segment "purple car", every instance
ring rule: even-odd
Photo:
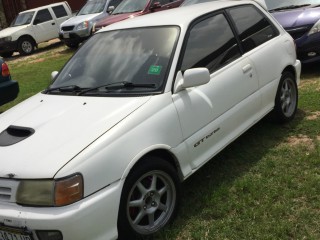
[[[294,39],[296,44],[297,50],[297,55],[298,59],[300,59],[302,63],[308,63],[318,61],[320,61],[320,0],[281,0],[283,1],[275,0],[265,0],[269,11],[279,22],[284,28]]]

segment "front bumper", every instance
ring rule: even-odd
[[[0,42],[0,53],[13,52],[17,50],[17,41],[12,41],[8,42]]]
[[[313,62],[320,61],[320,33],[316,33],[309,36],[305,34],[302,37],[295,40],[297,48],[297,58],[303,63],[309,63]]]
[[[121,191],[123,181],[119,181],[76,203],[68,206],[47,208],[41,207],[25,207],[10,203],[0,203],[0,224],[10,227],[23,229],[31,232],[34,239],[39,240],[37,233],[44,231],[61,231],[64,240],[89,240],[87,239],[96,240],[117,239],[117,220]]]
[[[19,86],[17,81],[11,80],[7,80],[9,81],[1,82],[0,85],[0,106],[4,104],[14,100],[18,95],[19,91]]]
[[[92,32],[88,29],[83,29],[85,30],[73,31],[59,32],[59,39],[67,43],[80,43],[84,41],[90,37],[91,33]]]

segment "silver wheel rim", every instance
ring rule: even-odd
[[[286,78],[283,82],[281,89],[280,101],[281,107],[283,114],[287,117],[291,117],[295,110],[296,106],[297,99],[297,95],[296,88],[292,79],[290,78]]]
[[[156,170],[144,174],[133,186],[129,194],[127,204],[127,214],[129,222],[133,229],[138,233],[144,235],[155,233],[167,223],[174,210],[176,199],[176,192],[174,183],[169,175],[162,171]]]
[[[23,41],[21,45],[22,49],[25,53],[31,53],[32,51],[32,47],[33,47],[31,43],[28,41]]]

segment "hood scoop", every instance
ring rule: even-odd
[[[16,126],[10,125],[7,129],[0,133],[0,146],[9,146],[17,143],[29,137],[35,133],[35,130],[31,128]]]

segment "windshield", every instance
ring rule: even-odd
[[[142,11],[145,7],[147,3],[147,0],[125,0],[120,3],[113,12],[112,14],[114,15],[124,13],[128,13]]]
[[[98,13],[103,12],[107,0],[89,0],[82,8],[79,12],[78,15],[84,15]]]
[[[20,13],[13,21],[10,26],[12,27],[26,25],[31,23],[34,13],[33,11],[31,12]]]
[[[142,28],[119,30],[99,33],[90,38],[76,53],[65,66],[49,89],[62,88],[68,86],[72,86],[63,89],[62,93],[70,89],[76,90],[81,90],[86,89],[85,93],[99,95],[113,93],[149,93],[162,91],[163,87],[165,83],[166,73],[169,68],[169,64],[177,39],[180,28],[169,26],[167,27]],[[111,91],[101,87],[109,85],[117,86],[116,90]],[[116,85],[118,83],[127,83],[119,86],[131,86],[122,88]]]
[[[266,4],[268,8],[268,10],[272,10],[274,9],[286,7],[290,6],[293,8],[296,6],[316,5],[320,5],[320,0],[280,0],[282,1],[276,0],[265,0]]]

